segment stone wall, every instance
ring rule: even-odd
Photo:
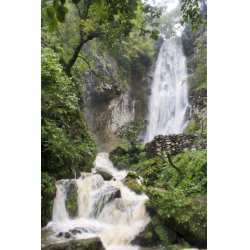
[[[192,150],[203,149],[207,147],[207,143],[205,142],[201,144],[197,145],[194,144],[194,141],[201,138],[205,134],[188,134],[182,133],[184,134],[174,134],[165,136],[161,135],[156,136],[151,142],[147,143],[146,142],[145,148],[146,154],[148,159],[161,155],[163,151],[167,151],[171,150],[171,155],[175,155],[177,154],[186,152],[188,150]]]

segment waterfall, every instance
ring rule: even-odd
[[[187,84],[182,84],[182,81],[187,77],[186,68],[186,59],[181,45],[175,37],[172,37],[164,42],[161,48],[157,59],[153,83],[151,89],[151,93],[149,105],[149,123],[147,127],[146,135],[144,141],[145,143],[151,141],[155,135],[159,135],[178,134],[183,132],[187,124],[191,109],[188,103],[188,93]]]
[[[125,170],[117,171],[109,159],[108,153],[99,153],[94,163],[95,167],[91,173],[81,173],[81,176],[76,180],[61,180],[56,182],[57,189],[56,196],[54,200],[53,211],[53,218],[43,230],[46,237],[42,238],[43,246],[53,243],[62,242],[74,239],[85,239],[99,236],[107,250],[135,250],[140,247],[130,245],[130,243],[146,226],[150,221],[150,216],[146,213],[145,202],[149,199],[145,194],[139,195],[136,194],[122,183],[127,174]],[[65,205],[68,193],[72,184],[77,185],[77,198],[78,212],[76,218],[70,218]],[[112,174],[113,178],[109,181],[105,181],[102,176],[96,173],[97,168],[107,169]],[[59,233],[71,232],[76,229],[77,234],[71,234],[71,238],[58,237]]]

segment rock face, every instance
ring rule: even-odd
[[[112,173],[107,170],[107,169],[101,167],[97,167],[99,168],[96,168],[97,173],[95,174],[100,174],[103,178],[103,179],[108,181],[112,179],[113,177]]]
[[[105,250],[105,249],[99,237],[95,237],[93,238],[82,240],[72,240],[67,242],[61,243],[52,244],[47,246],[42,249],[45,250]]]
[[[146,119],[148,110],[147,109],[153,76],[154,70],[154,64],[147,71],[145,77],[138,77],[134,76],[129,80],[122,80],[123,84],[118,79],[118,67],[115,59],[111,56],[107,55],[101,65],[97,64],[96,68],[100,68],[112,82],[108,84],[90,74],[84,79],[85,99],[85,106],[83,107],[85,115],[86,122],[91,131],[92,135],[99,145],[99,151],[109,152],[121,143],[121,141],[118,135],[118,127],[122,125],[126,122],[135,121],[142,121]],[[143,134],[139,137],[143,138]]]
[[[199,116],[207,116],[207,90],[203,88],[198,90],[194,93],[193,92],[191,97],[190,97],[192,100],[192,104],[191,115],[189,119],[188,125],[197,125],[195,126],[199,125],[200,129],[197,131],[204,134],[207,130],[206,125],[207,122],[203,119],[199,119]],[[184,132],[187,131],[187,127],[184,131]]]
[[[164,225],[168,227],[182,235],[184,239],[191,243],[195,244],[199,247],[206,247],[207,243],[207,209],[206,202],[204,202],[204,199],[199,200],[191,198],[183,197],[172,193],[162,189],[154,188],[149,188],[145,191],[150,200],[149,206],[154,209],[157,214]]]
[[[176,134],[166,136],[160,135],[156,136],[151,142],[147,143],[146,142],[145,148],[146,154],[148,159],[162,155],[162,151],[167,151],[171,150],[171,155],[175,155],[177,154],[186,152],[188,150],[192,150],[203,149],[207,147],[206,143],[198,145],[194,145],[194,141],[203,137],[205,135],[201,134],[188,134],[184,133],[182,134]]]

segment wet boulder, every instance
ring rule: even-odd
[[[131,190],[138,194],[142,194],[145,190],[146,188],[145,186],[141,184],[141,181],[138,175],[136,174],[138,173],[132,172],[128,172],[127,177],[126,175],[124,184]]]
[[[78,188],[77,181],[74,179],[64,179],[56,181],[56,184],[61,186],[62,190],[66,195],[65,206],[68,214],[70,218],[73,218],[77,216],[78,204],[77,206],[78,192]]]
[[[105,249],[99,237],[93,237],[95,238],[76,240],[71,240],[67,242],[52,244],[49,245],[43,248],[43,250],[105,250]]]
[[[113,176],[111,172],[104,168],[100,167],[98,167],[97,169],[96,167],[96,172],[97,170],[96,174],[100,174],[103,178],[103,179],[108,181],[114,178],[113,177]]]
[[[95,216],[100,213],[106,204],[112,201],[116,198],[121,198],[121,192],[119,188],[112,186],[103,186],[96,195],[95,200],[93,214]]]
[[[67,231],[64,235],[65,238],[70,238],[71,236],[72,235],[68,232]]]
[[[68,231],[74,235],[78,234],[76,233],[80,234],[83,233],[81,231],[75,228],[73,229],[71,229]]]

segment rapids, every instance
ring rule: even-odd
[[[52,221],[48,223],[48,225],[42,229],[42,247],[52,243],[65,242],[73,238],[56,237],[61,232],[66,232],[77,227],[83,233],[72,236],[75,239],[85,239],[98,236],[101,240],[107,250],[133,250],[140,249],[139,247],[130,245],[130,243],[145,227],[150,221],[150,217],[146,212],[145,203],[149,198],[144,194],[138,195],[125,186],[122,181],[126,177],[127,171],[119,171],[115,169],[112,163],[108,158],[108,153],[99,153],[94,163],[95,166],[91,173],[82,173],[80,177],[76,180],[78,189],[78,216],[74,219],[70,219],[65,208],[66,190],[64,183],[70,180],[61,180],[56,183],[57,189],[56,196],[54,200]],[[116,198],[106,204],[102,210],[98,210],[97,213],[93,213],[98,200],[98,192],[102,189],[109,186],[119,188],[121,193],[121,198]],[[104,181],[101,175],[95,174],[95,170],[99,167],[104,168],[111,172],[115,180]],[[106,200],[110,197],[104,196]]]

